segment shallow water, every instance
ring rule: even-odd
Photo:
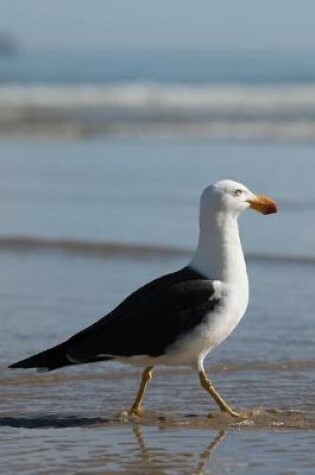
[[[140,421],[127,418],[120,413],[129,407],[135,394],[140,375],[139,369],[112,363],[82,366],[49,373],[4,369],[6,364],[58,342],[96,319],[113,306],[126,294],[148,279],[181,265],[184,257],[120,257],[116,255],[103,257],[56,251],[15,251],[1,249],[0,259],[6,274],[0,294],[2,344],[0,350],[2,365],[0,376],[1,393],[0,402],[1,462],[9,473],[56,473],[61,470],[65,473],[262,473],[281,474],[290,467],[290,473],[312,473],[315,459],[310,450],[315,440],[315,375],[313,319],[314,266],[301,264],[271,265],[273,280],[269,281],[270,265],[256,260],[248,262],[252,283],[252,301],[246,316],[232,336],[207,359],[207,371],[218,389],[233,406],[247,413],[247,419],[238,421],[220,415],[216,407],[199,385],[197,375],[191,370],[183,368],[162,368],[157,370],[146,395],[144,416]],[[291,287],[291,277],[303,273],[305,277],[304,285]]]
[[[7,451],[7,473],[20,473],[22,468],[24,474],[41,473],[53,474],[58,472],[87,474],[94,473],[109,474],[113,473],[144,474],[229,474],[264,474],[279,475],[284,473],[297,474],[312,474],[314,470],[314,460],[311,454],[314,441],[314,432],[309,432],[302,437],[301,433],[270,431],[266,434],[262,432],[242,431],[225,432],[221,431],[189,429],[185,431],[171,428],[154,427],[135,426],[109,428],[100,426],[89,428],[69,428],[61,430],[38,429],[34,430],[20,430],[17,439],[13,434],[18,430],[6,429],[4,447],[12,447],[13,438],[18,440],[22,452],[17,456],[16,451]],[[27,454],[33,452],[32,459],[27,459]],[[253,449],[248,452],[248,445]],[[34,445],[38,448],[34,453]]]
[[[183,144],[163,141],[65,143],[31,142],[0,142],[2,173],[0,179],[0,210],[2,222],[0,237],[1,284],[0,289],[0,430],[1,436],[0,461],[2,473],[92,473],[171,474],[214,473],[255,474],[314,473],[315,383],[314,334],[315,279],[313,147],[248,147],[200,142]],[[246,315],[233,335],[209,356],[206,363],[208,373],[218,389],[231,405],[246,413],[246,418],[239,421],[222,416],[199,385],[197,375],[189,369],[162,368],[157,370],[146,395],[144,416],[140,421],[126,418],[121,412],[131,405],[140,376],[138,368],[109,363],[71,368],[47,374],[5,369],[8,364],[61,341],[105,314],[128,294],[150,279],[185,265],[196,240],[198,198],[203,185],[229,173],[260,191],[267,192],[280,202],[281,214],[271,218],[247,214],[242,221],[251,290],[250,304]]]

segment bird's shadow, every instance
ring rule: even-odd
[[[79,416],[51,414],[37,415],[30,416],[8,416],[0,417],[0,427],[25,428],[29,429],[48,428],[60,428],[83,427],[93,426],[110,422],[111,420],[107,418],[95,417],[83,417]]]

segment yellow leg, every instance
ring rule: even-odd
[[[231,416],[238,417],[242,417],[242,416],[231,408],[222,398],[216,390],[213,385],[209,380],[207,376],[204,371],[205,370],[200,370],[198,374],[199,374],[199,378],[202,386],[212,397],[219,406],[221,410],[221,411],[229,413]]]
[[[140,409],[143,401],[146,388],[149,381],[152,377],[152,375],[153,367],[147,367],[143,372],[139,389],[137,395],[133,404],[130,410],[130,414],[140,416]]]

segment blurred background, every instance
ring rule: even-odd
[[[273,301],[288,278],[294,280],[304,281],[304,272],[315,264],[315,183],[315,34],[313,28],[315,4],[307,0],[281,2],[224,1],[219,4],[200,0],[193,2],[174,0],[166,2],[106,0],[81,1],[12,0],[1,3],[0,34],[0,251],[2,263],[2,320],[5,327],[2,358],[6,361],[16,357],[15,341],[21,340],[20,355],[42,347],[41,336],[56,341],[68,331],[73,332],[105,313],[127,294],[151,278],[185,264],[196,244],[198,233],[198,204],[201,191],[209,183],[222,178],[232,178],[244,182],[251,190],[269,194],[280,203],[280,214],[267,219],[250,212],[242,218],[242,234],[255,298],[259,294],[263,313],[268,300]],[[22,331],[20,324],[38,318],[34,339],[27,327]],[[270,270],[272,266],[286,275],[276,280]],[[253,279],[258,264],[265,270]],[[311,296],[303,300],[312,308]],[[272,295],[265,295],[266,281]],[[308,337],[313,345],[313,332]]]
[[[88,0],[1,0],[0,29],[0,306],[1,413],[6,414],[68,414],[91,416],[112,414],[129,405],[139,371],[109,364],[71,368],[52,376],[28,376],[6,370],[6,365],[62,340],[101,317],[129,293],[149,280],[186,264],[196,244],[198,232],[198,204],[201,191],[208,184],[224,177],[239,180],[252,190],[272,196],[279,204],[279,214],[267,218],[249,211],[242,216],[241,227],[251,286],[251,299],[247,315],[231,338],[211,355],[211,375],[228,401],[237,407],[276,407],[301,410],[305,422],[307,411],[314,411],[315,201],[315,2],[308,0],[223,0],[214,3],[207,0]],[[60,456],[72,461],[71,472],[86,467],[82,444],[75,429],[58,432],[68,444],[63,454],[58,436],[49,430],[39,431],[38,440],[30,435],[24,456],[15,452],[20,443],[16,431],[7,429],[2,457],[7,471],[17,473],[30,460],[30,473],[39,472],[34,453],[46,466],[45,457],[60,470]],[[173,385],[169,384],[169,373],[154,380],[145,404],[149,408],[205,414],[210,403],[189,371],[175,372]],[[223,451],[223,467],[242,467],[242,473],[256,473],[254,468],[236,464],[259,452],[262,473],[284,473],[302,465],[295,432],[288,432],[288,441],[278,454],[268,431],[262,444],[247,441],[235,456]],[[93,442],[92,463],[106,448],[103,434]],[[170,435],[172,450],[181,454],[182,442]],[[127,448],[117,445],[117,467]],[[195,436],[194,455],[206,443]],[[131,434],[131,461],[136,456]],[[306,448],[304,434],[300,432],[301,446]],[[113,452],[110,442],[106,461]]]
[[[0,248],[2,264],[2,319],[12,335],[4,338],[3,358],[8,361],[17,350],[14,346],[21,319],[35,318],[37,305],[40,324],[28,341],[29,351],[43,346],[38,333],[52,322],[52,337],[57,340],[65,331],[63,325],[69,325],[69,332],[80,328],[108,310],[127,294],[149,279],[185,264],[197,241],[199,196],[205,185],[222,178],[232,178],[243,182],[254,191],[269,194],[280,203],[280,214],[267,219],[249,212],[242,220],[242,232],[251,276],[259,263],[264,268],[271,295],[266,296],[260,280],[253,280],[253,293],[261,295],[263,312],[266,300],[274,300],[279,291],[279,281],[274,281],[270,266],[275,266],[292,279],[303,281],[305,269],[315,264],[314,174],[315,120],[315,35],[313,27],[315,4],[307,0],[279,2],[224,1],[219,4],[200,0],[193,2],[176,0],[156,2],[137,0],[132,2],[101,0],[81,1],[10,0],[1,2],[0,35]],[[31,315],[25,318],[25,298]],[[125,265],[123,276],[116,270]]]
[[[313,30],[314,4],[308,0],[257,4],[247,0],[236,2],[226,0],[217,4],[200,0],[193,2],[175,0],[159,3],[141,0],[126,3],[120,0],[62,1],[31,0],[24,2],[9,0],[1,3],[0,36],[0,158],[1,162],[0,215],[1,219],[0,236],[19,239],[38,238],[162,245],[190,250],[196,242],[198,198],[202,188],[217,179],[228,176],[244,182],[251,188],[272,194],[280,201],[282,212],[276,220],[265,221],[252,217],[245,221],[250,224],[244,235],[247,250],[263,254],[277,254],[315,258],[314,237],[313,145],[315,141],[315,34]]]

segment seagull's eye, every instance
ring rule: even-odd
[[[234,189],[233,196],[237,197],[241,195],[243,192],[241,189],[236,189],[235,191]]]

